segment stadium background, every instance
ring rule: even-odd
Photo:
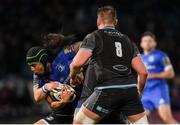
[[[103,0],[1,0],[0,3],[0,123],[32,123],[39,118],[47,113],[49,110],[44,103],[38,105],[34,103],[32,93],[32,75],[25,63],[25,56],[27,49],[34,45],[40,44],[41,36],[49,32],[60,32],[66,35],[69,34],[75,34],[80,41],[86,34],[96,29],[96,12],[97,8],[103,5],[112,5],[117,9],[119,22],[117,27],[121,32],[129,35],[131,39],[139,45],[140,37],[143,32],[148,30],[153,32],[157,35],[158,47],[159,48],[167,52],[170,57],[176,73],[176,77],[170,81],[170,91],[173,113],[180,122],[180,46],[180,10],[178,1],[158,0],[145,1],[145,0]],[[150,116],[152,123],[162,123],[157,116],[157,112]]]

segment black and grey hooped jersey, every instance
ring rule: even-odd
[[[93,52],[93,54],[90,61],[89,62],[89,66],[87,70],[87,76],[86,74],[87,79],[91,80],[91,78],[94,79],[96,78],[96,82],[99,84],[109,85],[110,84],[117,84],[115,83],[122,84],[133,84],[137,82],[137,78],[133,75],[131,67],[131,63],[132,59],[138,55],[139,51],[135,44],[132,42],[130,40],[127,36],[121,33],[117,30],[112,28],[105,28],[103,29],[94,31],[93,33],[87,35],[83,41],[82,46],[81,44],[81,49],[85,49],[89,50]]]

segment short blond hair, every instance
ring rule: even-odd
[[[110,6],[104,6],[100,8],[99,8],[97,12],[97,16],[100,16],[101,17],[103,21],[108,21],[106,22],[113,23],[115,20],[116,22],[117,14],[116,9],[114,7]]]

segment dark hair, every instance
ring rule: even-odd
[[[52,61],[53,61],[57,54],[58,54],[59,50],[66,46],[70,45],[74,42],[75,38],[75,37],[76,36],[72,35],[65,36],[59,33],[48,33],[48,34],[43,36],[43,40],[42,41],[43,47],[47,49],[49,57],[49,60]]]
[[[103,20],[109,20],[111,22],[115,21],[117,17],[117,13],[115,8],[111,6],[107,5],[109,6],[104,6],[98,9],[97,14],[98,15],[100,15],[101,16]]]
[[[63,48],[65,46],[72,44],[75,38],[74,39],[74,35],[71,35],[65,36],[59,33],[48,33],[48,34],[43,36],[43,46],[48,49],[53,50],[51,49]]]
[[[146,31],[148,32],[144,32],[142,35],[142,37],[148,36],[152,37],[156,42],[156,38],[155,34],[151,33],[153,32]]]

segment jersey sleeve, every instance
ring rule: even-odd
[[[93,51],[95,49],[96,45],[95,39],[95,35],[91,33],[92,34],[88,34],[84,39],[81,45],[80,49],[85,49],[86,50]]]
[[[161,64],[163,65],[164,69],[165,70],[166,70],[173,67],[172,66],[172,65],[170,60],[167,54],[163,53],[161,59]]]
[[[132,41],[133,54],[133,58],[140,54],[139,50],[135,43],[133,42]]]

